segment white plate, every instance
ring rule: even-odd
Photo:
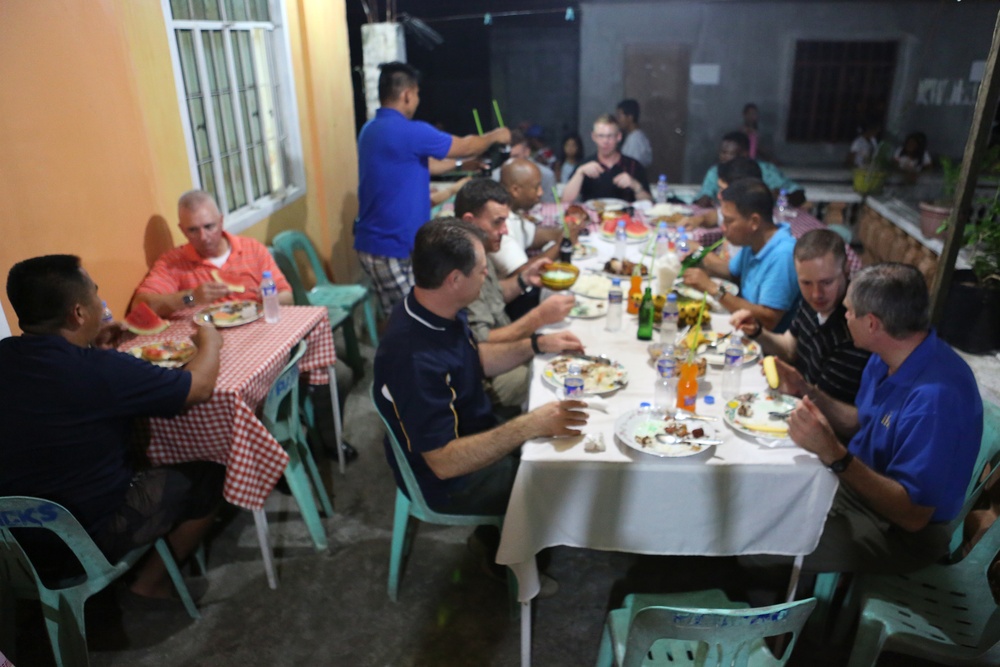
[[[575,283],[571,286],[570,291],[577,295],[599,300],[606,301],[608,297],[608,293],[612,285],[612,280],[608,277],[601,273],[590,271],[585,271],[580,274]],[[621,284],[623,295],[627,292],[626,281]]]
[[[677,215],[684,216],[689,216],[694,212],[691,206],[669,203],[652,205],[644,214],[649,219],[654,218],[669,217]]]
[[[608,394],[614,392],[628,384],[628,373],[621,364],[613,360],[609,360],[610,363],[597,363],[569,355],[560,355],[549,361],[542,370],[542,380],[556,389],[561,389],[564,385],[564,379],[570,362],[579,363],[584,380],[584,394]]]
[[[687,285],[683,283],[683,277],[678,277],[674,285],[674,291],[679,295],[690,299],[701,300],[704,294],[702,291]],[[717,278],[711,278],[718,285],[725,286],[727,292],[735,296],[739,294],[739,288],[736,284],[729,281]],[[712,310],[722,312],[726,311],[713,296],[708,296],[707,301]]]
[[[580,243],[574,246],[572,258],[575,260],[581,260],[590,258],[595,256],[598,254],[598,250],[595,246],[587,244]]]
[[[705,358],[708,364],[715,366],[722,366],[725,362],[725,348],[729,342],[728,340],[718,347],[701,352],[697,356]],[[752,364],[760,358],[762,351],[760,346],[757,342],[747,339],[745,336],[743,340],[744,346],[744,355],[742,365]],[[702,331],[702,335],[708,339],[709,343],[713,342],[723,335],[719,332],[709,331]]]
[[[699,427],[705,431],[704,439],[718,439],[718,434],[700,421],[693,425],[689,422],[668,422],[662,419],[655,413],[642,409],[638,409],[625,413],[615,421],[615,434],[622,443],[639,452],[665,458],[677,458],[693,456],[711,451],[715,445],[682,444],[664,444],[652,436],[657,433],[664,433],[668,423],[685,424],[689,431]],[[636,439],[644,436],[649,439],[645,445]]]
[[[575,305],[571,310],[569,314],[569,318],[584,319],[593,319],[605,316],[607,312],[607,302],[595,299],[585,298],[578,298]]]
[[[179,368],[187,364],[197,352],[196,346],[190,340],[183,340],[179,341],[161,341],[133,347],[128,350],[127,353],[154,365],[166,368]],[[162,350],[166,347],[172,347],[178,352],[184,354],[183,358],[177,359],[166,359],[160,360],[146,359],[143,352],[148,349]]]
[[[741,394],[738,398],[743,400],[734,400],[726,404],[724,410],[724,420],[734,431],[756,438],[762,438],[776,440],[788,440],[787,420],[773,419],[768,416],[768,412],[783,412],[795,406],[796,398],[774,392]],[[748,405],[751,411],[750,416],[739,416],[738,411],[741,405]],[[785,429],[776,431],[770,430],[771,426]]]
[[[233,301],[209,307],[197,312],[193,317],[194,322],[200,325],[211,324],[219,328],[229,328],[243,325],[258,320],[263,314],[261,304],[253,301]],[[239,312],[240,316],[234,319],[219,322],[215,321],[214,315],[219,313],[234,314]]]
[[[632,204],[624,200],[616,198],[598,198],[584,202],[584,206],[592,210],[599,211],[612,211],[623,210]]]

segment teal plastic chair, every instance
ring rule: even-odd
[[[855,592],[862,601],[862,611],[849,667],[874,666],[883,650],[932,660],[950,665],[1000,665],[1000,608],[993,597],[986,573],[1000,550],[1000,520],[996,520],[963,560],[950,564],[935,564],[914,573],[888,576],[863,575],[855,583]],[[994,468],[987,482],[1000,478],[1000,468]]]
[[[624,607],[610,611],[605,625],[596,667],[683,666],[699,667],[726,666],[772,667],[785,664],[789,659],[802,628],[815,605],[814,598],[761,608],[750,608],[746,604],[731,601],[721,589],[670,594],[636,594],[625,597]],[[765,638],[781,636],[791,632],[792,638],[780,659],[775,657],[765,642]]]
[[[0,636],[6,632],[5,646],[13,646],[14,610],[16,598],[39,600],[56,665],[84,666],[89,664],[84,617],[84,607],[86,600],[109,585],[128,571],[150,548],[155,546],[186,610],[192,619],[201,618],[165,540],[161,538],[151,545],[145,545],[132,550],[116,563],[110,563],[75,517],[61,505],[45,499],[23,496],[0,497],[0,616],[4,621]],[[48,529],[66,544],[82,565],[83,573],[54,582],[44,582],[9,528],[28,529]]]
[[[358,377],[362,374],[363,367],[354,326],[353,315],[358,305],[363,305],[366,326],[368,330],[372,347],[377,349],[378,341],[374,307],[369,289],[362,284],[333,284],[327,277],[323,266],[309,238],[302,232],[291,230],[280,233],[273,238],[273,246],[290,260],[291,268],[299,280],[300,284],[304,284],[297,270],[296,252],[302,252],[307,258],[316,281],[316,285],[305,293],[308,305],[323,306],[346,311],[348,315],[342,328],[345,337],[347,362]]]
[[[384,425],[396,461],[405,485],[407,493],[397,488],[393,527],[388,584],[388,595],[394,602],[398,600],[398,590],[403,559],[409,551],[411,544],[406,534],[410,516],[430,524],[458,526],[494,525],[501,528],[505,517],[489,515],[457,515],[440,513],[430,509],[425,500],[407,459],[386,417],[380,411],[374,398],[375,386],[371,391],[372,402]],[[516,600],[516,587],[513,577],[508,568],[508,583],[514,600]]]
[[[965,518],[974,507],[985,487],[984,476],[987,466],[992,470],[1000,465],[1000,407],[988,401],[984,401],[984,415],[983,434],[976,463],[973,469],[974,473],[967,489],[966,500],[960,512],[949,524],[952,533],[951,550],[951,560],[955,560],[956,554],[961,547]],[[816,578],[813,593],[818,601],[817,610],[810,622],[816,632],[824,633],[832,611],[833,601],[840,579],[839,573],[819,573]],[[851,607],[856,608],[855,597],[851,592],[834,634],[834,640],[839,643],[847,634]]]
[[[307,442],[300,419],[299,376],[298,362],[306,352],[306,344],[304,340],[293,349],[289,360],[270,389],[261,410],[261,421],[289,455],[289,461],[284,472],[284,476],[295,500],[317,551],[328,549],[327,538],[313,494],[318,497],[324,513],[328,517],[333,515],[332,505]],[[270,588],[277,588],[268,534],[266,516],[263,509],[253,511]]]

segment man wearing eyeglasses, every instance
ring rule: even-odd
[[[567,203],[579,200],[585,201],[598,198],[618,198],[629,202],[651,199],[646,171],[642,164],[620,153],[618,147],[622,138],[620,129],[614,117],[609,115],[602,115],[595,120],[591,137],[597,148],[597,154],[578,168],[566,185],[562,195],[562,202]]]
[[[279,304],[293,305],[292,289],[264,245],[252,238],[231,235],[223,230],[223,217],[211,195],[201,190],[191,190],[180,197],[178,204],[179,227],[189,243],[162,254],[137,288],[132,305],[145,301],[159,316],[167,316],[182,308],[207,305],[217,301],[257,300],[263,272],[269,270],[278,290]]]

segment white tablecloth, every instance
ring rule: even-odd
[[[817,543],[839,481],[815,457],[788,441],[761,441],[734,432],[723,423],[720,389],[721,370],[712,366],[700,382],[696,413],[719,418],[707,426],[725,441],[712,451],[685,458],[665,459],[633,450],[618,442],[612,433],[616,418],[644,401],[652,402],[655,373],[643,341],[635,339],[636,317],[625,314],[621,332],[605,332],[605,319],[570,320],[569,328],[580,337],[590,354],[606,354],[624,364],[629,374],[629,384],[608,398],[608,413],[592,410],[585,433],[602,433],[607,447],[602,453],[584,452],[583,437],[531,440],[523,446],[520,465],[506,515],[497,561],[510,566],[518,577],[521,602],[532,599],[538,592],[538,575],[534,555],[543,548],[560,545],[647,554],[696,555],[774,554],[795,556],[810,553]],[[535,362],[530,397],[531,409],[557,398],[555,391],[541,380],[541,369],[551,356],[539,356]],[[743,392],[765,389],[758,363],[743,367],[741,381]],[[601,255],[579,265],[601,266],[611,250],[611,243],[595,241]],[[715,329],[728,330],[728,314],[714,314]],[[713,405],[705,403],[706,394],[716,397]]]

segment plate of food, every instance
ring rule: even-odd
[[[562,388],[571,363],[578,363],[584,380],[584,394],[607,394],[618,390],[628,384],[628,373],[621,364],[613,360],[600,357],[564,355],[559,355],[548,362],[545,366],[542,373],[543,380],[551,386],[558,389]]]
[[[722,366],[725,362],[725,353],[728,346],[731,333],[724,333],[703,330],[699,332],[697,341],[694,340],[694,331],[688,334],[678,342],[677,350],[685,354],[695,342],[696,356],[703,359],[709,364],[716,366]],[[744,351],[742,364],[752,363],[759,359],[762,352],[759,344],[744,337],[742,342]]]
[[[196,346],[189,340],[180,340],[178,341],[161,341],[133,347],[128,350],[128,354],[158,366],[166,368],[178,368],[183,366],[191,360],[197,351]]]
[[[575,304],[569,313],[569,318],[582,319],[592,319],[604,316],[607,312],[607,302],[595,299],[583,298],[578,298]]]
[[[601,223],[601,234],[605,239],[613,241],[615,238],[618,220],[624,220],[626,224],[627,243],[632,244],[643,243],[648,239],[650,232],[650,228],[646,225],[638,220],[626,214],[605,216]]]
[[[595,299],[606,301],[608,297],[608,293],[612,285],[612,279],[600,273],[590,272],[582,272],[578,277],[576,281],[570,289],[574,293],[578,295]],[[628,281],[622,281],[623,293],[626,291],[625,284]]]
[[[689,206],[669,203],[661,203],[651,207],[645,212],[646,218],[652,224],[657,224],[660,222],[666,222],[671,225],[678,222],[683,218],[689,216],[693,213],[693,208]]]
[[[649,271],[646,265],[628,260],[611,259],[606,262],[603,268],[603,272],[608,276],[612,278],[621,278],[628,281],[631,277],[635,268],[639,268],[640,275],[644,281],[650,279]]]
[[[584,206],[599,213],[606,211],[620,211],[630,206],[629,202],[616,198],[598,198],[584,202]]]
[[[671,418],[665,419],[662,414],[645,409],[637,409],[626,413],[617,419],[615,425],[615,435],[627,446],[639,452],[665,458],[676,458],[689,457],[710,451],[712,447],[721,443],[717,433],[701,422],[678,421]]]
[[[796,398],[771,391],[760,393],[752,392],[739,395],[727,403],[724,410],[724,420],[735,431],[756,438],[789,439],[787,417],[779,416],[788,413],[795,407]]]
[[[259,303],[252,301],[232,301],[202,309],[193,316],[195,323],[201,325],[211,324],[219,328],[227,328],[239,326],[255,321],[262,316],[262,308]]]
[[[704,293],[697,289],[688,285],[684,284],[682,277],[678,277],[675,282],[674,286],[674,290],[680,297],[700,301]],[[726,280],[718,278],[711,278],[717,285],[724,286],[728,294],[739,295],[739,288],[736,284]],[[708,296],[707,300],[710,306],[713,310],[722,311],[726,310],[712,296]]]
[[[581,243],[578,243],[573,246],[573,251],[572,258],[575,260],[581,260],[590,258],[595,256],[598,254],[598,250],[595,246]]]

